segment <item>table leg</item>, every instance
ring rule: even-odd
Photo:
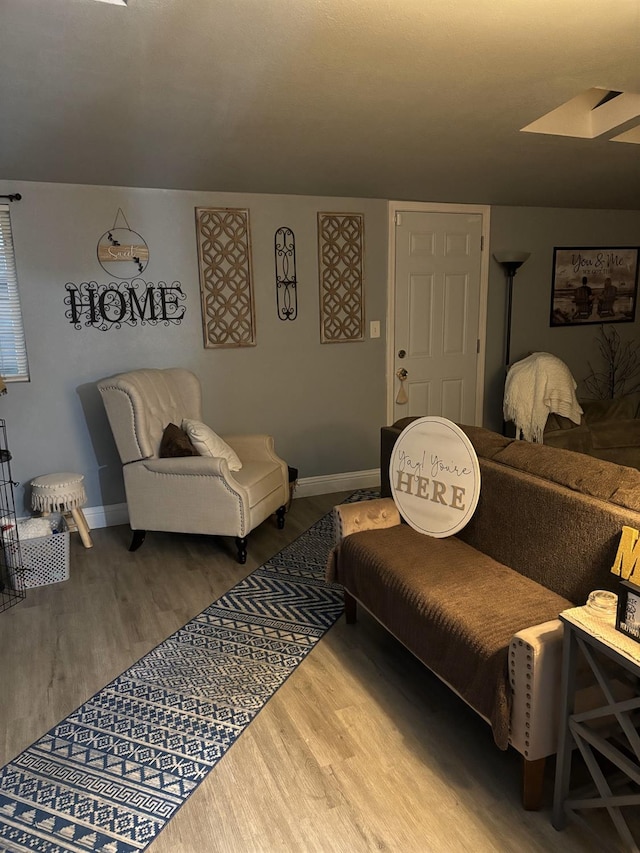
[[[90,535],[90,530],[83,512],[81,508],[76,507],[71,509],[71,513],[76,525],[82,542],[85,548],[90,548],[94,546]]]

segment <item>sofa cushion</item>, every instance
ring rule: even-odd
[[[544,444],[548,446],[560,448],[586,454],[591,454],[593,449],[591,429],[586,425],[574,426],[570,429],[559,428],[544,433]]]
[[[159,457],[165,458],[195,456],[199,455],[197,450],[193,446],[187,434],[179,427],[175,424],[169,423],[164,430],[160,444]]]
[[[249,491],[249,504],[251,509],[275,491],[282,487],[282,473],[279,465],[269,461],[248,461],[242,465],[242,470],[233,472],[234,479]]]
[[[596,423],[591,426],[592,444],[595,449],[604,449],[640,446],[640,419],[620,419]]]
[[[584,412],[583,421],[590,425],[597,423],[619,419],[624,420],[638,417],[640,406],[640,391],[610,399],[581,401]]]
[[[395,527],[352,534],[341,541],[334,554],[335,580],[342,584],[427,666],[450,685],[479,713],[491,723],[496,745],[505,750],[508,744],[511,701],[508,674],[508,645],[514,634],[521,629],[556,618],[561,611],[571,606],[571,602],[473,548],[456,537],[437,539],[420,534],[406,524]]]
[[[242,463],[234,450],[208,426],[200,421],[185,419],[181,425],[189,437],[193,445],[200,455],[226,459],[230,471],[239,471],[242,467]]]

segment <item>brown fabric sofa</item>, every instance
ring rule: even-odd
[[[640,469],[640,392],[612,399],[580,401],[583,411],[580,426],[564,417],[553,413],[549,415],[545,428],[543,439],[544,444],[583,453],[620,464]]]
[[[463,426],[478,453],[482,482],[479,503],[471,522],[455,536],[441,540],[422,535],[401,522],[391,498],[335,507],[338,541],[329,561],[327,578],[344,586],[347,621],[355,622],[357,602],[365,607],[418,658],[455,691],[491,725],[496,743],[501,748],[513,747],[524,756],[524,803],[526,808],[539,808],[545,757],[555,753],[559,697],[562,627],[557,617],[562,610],[584,603],[593,589],[616,589],[616,578],[610,573],[623,524],[640,528],[640,471],[564,450],[507,438],[482,428]],[[381,454],[383,477],[395,441],[407,419],[382,430]]]

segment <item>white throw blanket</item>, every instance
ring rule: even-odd
[[[575,392],[577,384],[565,363],[551,353],[537,352],[513,364],[509,370],[506,378],[503,410],[505,420],[513,421],[516,426],[516,435],[529,441],[542,443],[544,429],[549,413],[553,412],[568,418],[579,425],[583,411],[578,402]]]

